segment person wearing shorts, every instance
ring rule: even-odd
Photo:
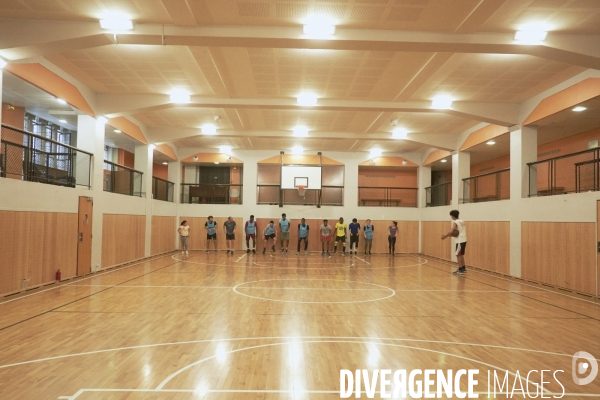
[[[307,254],[308,242],[309,225],[307,224],[306,223],[305,218],[302,218],[300,224],[298,224],[298,237],[297,254],[298,256],[300,254],[300,250],[301,242],[304,241],[304,251],[305,255]]]
[[[224,223],[224,229],[226,237],[227,254],[231,253],[233,255],[234,251],[235,237],[235,233],[236,223],[230,215]]]
[[[188,256],[188,249],[189,229],[189,225],[187,225],[187,221],[183,220],[181,223],[180,227],[178,228],[178,232],[180,235],[181,244],[182,248],[182,255]]]
[[[363,230],[364,234],[365,241],[364,250],[364,255],[371,255],[372,241],[374,229],[374,227],[371,223],[371,219],[367,219]]]
[[[329,248],[331,236],[331,232],[332,228],[331,225],[328,225],[328,220],[324,218],[323,223],[320,227],[321,240],[322,244],[322,256],[326,255],[330,258]]]
[[[205,229],[207,232],[207,237],[206,252],[209,253],[210,244],[212,241],[214,249],[214,252],[217,253],[217,225],[212,216],[209,216],[207,222],[205,222]]]
[[[360,224],[358,223],[356,218],[354,218],[348,227],[350,231],[350,253],[351,255],[354,250],[354,254],[357,255],[357,251],[359,242],[359,232],[361,228]]]
[[[249,244],[251,238],[252,240],[252,253],[256,253],[255,247],[257,226],[255,221],[254,219],[254,215],[251,215],[249,221],[246,221],[245,226],[247,253],[250,253],[251,250]]]
[[[275,252],[276,234],[276,230],[273,219],[271,220],[264,230],[264,247],[262,253],[263,254],[267,253],[266,252],[266,248],[269,240],[272,240],[272,251]]]
[[[289,219],[286,218],[286,214],[284,213],[283,212],[282,216],[279,221],[279,226],[281,233],[281,237],[280,237],[282,253],[288,254],[289,239],[290,237],[289,233],[290,223]],[[285,241],[285,246],[284,244]]]
[[[466,226],[465,222],[461,219],[459,219],[459,210],[452,210],[450,214],[452,221],[451,225],[451,229],[446,235],[442,235],[441,239],[443,240],[451,236],[454,231],[458,229],[458,235],[455,240],[455,253],[457,257],[457,261],[459,268],[452,273],[456,275],[461,275],[467,273],[464,258],[467,242],[467,237]]]
[[[334,245],[334,254],[337,252],[338,242],[342,242],[342,256],[345,256],[346,245],[346,241],[347,227],[342,217],[341,216],[335,226],[336,236],[336,237]]]
[[[395,256],[395,251],[396,237],[398,230],[397,223],[396,221],[392,221],[392,225],[389,226],[388,231],[388,236],[389,254],[393,256]]]

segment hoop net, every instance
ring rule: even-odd
[[[298,191],[299,195],[300,196],[304,197],[306,192],[306,187],[304,186],[298,185],[300,186],[297,186]]]

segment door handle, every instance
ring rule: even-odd
[[[79,232],[78,237],[78,242],[81,242],[79,243],[83,242],[83,233],[81,232]]]

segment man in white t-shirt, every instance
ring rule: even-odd
[[[453,274],[457,275],[467,273],[464,258],[467,241],[467,235],[466,226],[465,222],[461,219],[459,219],[459,210],[452,210],[450,213],[452,220],[451,230],[446,234],[442,235],[441,239],[443,240],[451,236],[455,237],[456,242],[455,253],[457,257],[457,260],[459,267]]]

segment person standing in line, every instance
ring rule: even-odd
[[[298,234],[297,255],[301,254],[300,253],[300,249],[301,241],[304,241],[304,252],[307,256],[308,240],[309,226],[310,225],[306,224],[305,218],[302,218],[300,224],[298,224]]]
[[[328,220],[324,218],[323,223],[320,227],[321,240],[322,244],[322,256],[328,255],[326,256],[331,257],[329,251],[329,247],[331,239],[331,225],[328,225]]]
[[[276,234],[276,230],[273,219],[271,220],[264,230],[264,247],[262,253],[263,254],[267,253],[266,252],[266,248],[269,240],[273,239],[272,246],[272,251],[275,252],[275,244],[277,239]]]
[[[226,237],[227,254],[231,253],[233,255],[234,252],[235,236],[236,223],[230,215],[224,223],[224,230]]]
[[[359,232],[361,228],[360,224],[358,223],[356,218],[354,218],[348,227],[350,231],[350,253],[351,255],[354,250],[354,255],[357,255],[357,253],[359,242]]]
[[[388,227],[388,231],[389,237],[388,235],[389,253],[390,255],[395,256],[395,251],[396,237],[398,230],[397,223],[396,221],[392,221],[392,225]]]
[[[188,256],[188,249],[189,229],[189,225],[187,224],[187,220],[183,220],[180,225],[178,229],[178,233],[180,234],[181,245],[182,249],[182,255]]]
[[[281,233],[281,239],[280,237],[281,245],[282,253],[288,254],[289,239],[290,235],[289,234],[290,223],[288,219],[286,218],[286,214],[284,213],[283,212],[282,216],[279,221],[279,226]],[[285,241],[285,246],[284,244]]]
[[[246,221],[245,226],[247,253],[250,253],[250,248],[249,243],[251,237],[252,240],[252,253],[255,254],[256,252],[256,248],[255,244],[256,240],[256,235],[257,227],[256,222],[254,219],[254,215],[251,215],[249,221]]]
[[[457,261],[459,268],[452,273],[456,275],[461,275],[467,272],[465,264],[464,258],[467,242],[467,235],[466,226],[465,222],[461,219],[459,219],[459,210],[452,210],[450,214],[452,221],[451,225],[451,229],[446,235],[442,235],[441,239],[443,240],[451,236],[456,237],[456,242],[455,253],[457,257]]]
[[[345,256],[346,245],[346,241],[347,227],[342,217],[341,216],[335,226],[336,234],[336,236],[334,246],[334,254],[337,252],[338,242],[342,242],[342,256]]]
[[[212,241],[214,248],[214,252],[217,253],[217,226],[216,221],[214,221],[212,216],[209,216],[207,222],[205,222],[205,229],[207,232],[207,236],[206,253],[209,253],[210,244]]]
[[[367,219],[363,230],[364,234],[365,242],[364,251],[365,257],[367,254],[371,256],[372,241],[374,229],[374,227],[371,223],[371,219]]]

